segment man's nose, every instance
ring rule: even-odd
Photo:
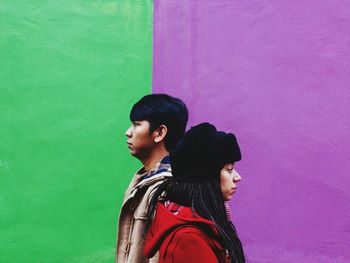
[[[131,127],[130,127],[125,131],[125,135],[130,138],[132,134],[131,131]]]

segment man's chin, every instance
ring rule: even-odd
[[[130,155],[138,159],[140,159],[140,155],[136,152],[132,150],[130,150]]]

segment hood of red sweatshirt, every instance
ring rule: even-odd
[[[181,206],[175,203],[170,202],[166,202],[165,204],[158,202],[155,217],[149,230],[147,234],[144,250],[145,255],[149,258],[154,256],[155,253],[159,250],[165,239],[175,231],[176,229],[188,226],[194,226],[204,230],[204,232],[210,236],[218,248],[221,248],[221,246],[217,240],[220,239],[219,234],[213,222],[209,220],[205,219],[201,217],[197,214],[193,214],[192,209],[189,207]]]

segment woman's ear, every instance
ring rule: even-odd
[[[156,135],[154,139],[155,144],[156,143],[160,143],[159,142],[163,141],[168,131],[166,126],[164,125],[162,125],[158,127],[155,131],[155,135]]]

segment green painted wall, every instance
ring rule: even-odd
[[[125,143],[124,131],[129,125],[128,113],[133,103],[143,95],[151,92],[152,28],[153,2],[149,0],[94,1],[90,0],[56,1],[49,0],[17,1],[0,1],[0,177],[0,262],[113,262],[114,256],[117,219],[123,193],[139,163],[129,156]]]

